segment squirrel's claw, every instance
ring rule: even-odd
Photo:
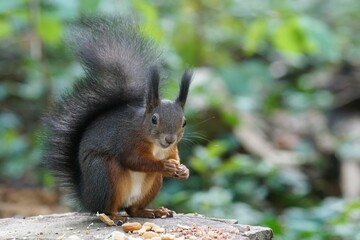
[[[172,159],[166,159],[168,160],[163,160],[163,171],[165,176],[174,176],[178,170],[178,164]]]
[[[184,180],[188,179],[190,174],[189,170],[185,165],[181,164],[178,168],[174,175],[174,177],[180,180]]]
[[[151,219],[158,218],[173,217],[176,213],[168,208],[162,207],[158,209],[138,209],[136,208],[127,210],[130,216],[134,217],[153,218]]]
[[[176,214],[175,211],[173,211],[167,208],[163,207],[160,208],[156,210],[154,210],[155,217],[157,218],[168,217],[172,217]]]

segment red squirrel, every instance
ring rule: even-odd
[[[177,145],[183,136],[186,124],[184,109],[192,77],[192,70],[186,70],[181,79],[179,92],[175,100],[161,100],[159,94],[160,73],[161,63],[158,52],[151,41],[143,37],[138,26],[123,18],[94,16],[82,18],[72,26],[69,36],[69,44],[83,67],[85,76],[74,84],[73,88],[54,103],[44,118],[44,125],[46,130],[45,145],[45,162],[60,184],[69,191],[85,211],[106,213],[114,219],[124,221],[123,217],[119,216],[118,211],[124,209],[129,216],[151,218],[158,218],[164,216],[172,216],[174,212],[166,208],[154,209],[146,209],[147,205],[151,202],[160,190],[164,177],[172,177],[182,180],[189,178],[189,169],[180,163]]]

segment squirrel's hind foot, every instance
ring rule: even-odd
[[[171,210],[164,207],[162,207],[158,209],[133,209],[135,208],[126,209],[127,213],[131,216],[133,217],[152,218],[160,218],[173,217],[175,214],[175,212]]]
[[[129,218],[125,216],[121,216],[121,215],[117,213],[112,213],[114,214],[110,214],[110,218],[113,220],[116,225],[120,226],[125,223],[128,222]]]

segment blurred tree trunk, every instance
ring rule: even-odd
[[[356,197],[360,196],[360,66],[354,66],[345,62],[335,75],[329,86],[334,95],[334,106],[331,112],[330,119],[330,126],[337,137],[338,141],[336,150],[336,154],[341,163],[341,188],[344,197]]]

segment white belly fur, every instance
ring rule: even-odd
[[[142,195],[144,195],[142,188],[143,184],[144,181],[147,173],[142,172],[130,171],[129,170],[131,181],[131,190],[127,198],[124,203],[124,207],[126,207],[130,206],[135,202],[139,200]],[[169,149],[164,149],[155,145],[152,152],[155,157],[161,160],[166,159],[168,155]]]
[[[131,190],[127,198],[124,203],[124,207],[126,207],[131,206],[134,202],[138,201],[143,194],[142,191],[142,187],[144,180],[146,176],[146,173],[133,171],[129,171],[130,175],[131,183]]]

